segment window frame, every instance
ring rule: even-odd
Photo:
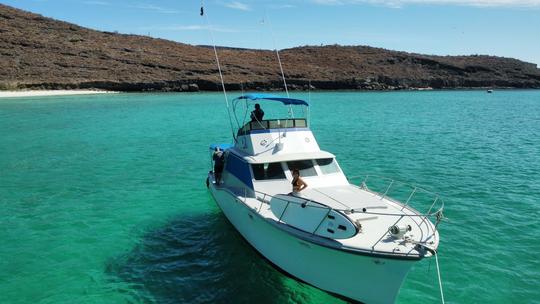
[[[287,180],[287,176],[286,171],[283,165],[283,162],[279,161],[280,162],[257,163],[254,163],[250,164],[250,169],[252,174],[252,178],[253,180],[258,182],[265,181],[272,181]],[[279,164],[280,169],[282,174],[281,177],[277,178],[266,178],[267,175],[267,171],[270,166],[270,164]],[[256,165],[261,165],[263,166],[262,170],[263,168],[264,175],[262,179],[257,179],[255,175],[255,170],[254,166],[258,166]],[[264,167],[265,165],[269,166],[265,169]]]
[[[292,170],[296,168],[289,166],[289,163],[293,162],[297,162],[310,161],[312,165],[311,168],[313,169],[314,175],[306,175],[302,174],[302,170],[307,170],[305,169],[299,169],[300,173],[300,176],[303,178],[307,178],[316,177],[320,176],[320,175],[316,167],[317,165],[314,161],[314,159],[302,159],[298,160],[294,160],[288,161],[283,162],[287,165],[287,168],[291,175],[292,177]]]
[[[314,161],[316,164],[319,170],[323,176],[328,175],[343,173],[336,159],[334,158],[328,157],[330,158],[320,158],[314,159]],[[325,173],[320,165],[319,166],[318,160],[329,160],[327,159],[331,159],[334,164],[337,171],[332,172],[328,173]]]

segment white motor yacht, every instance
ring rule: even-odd
[[[389,180],[383,185],[380,179],[370,176],[355,183],[345,175],[332,153],[321,150],[309,126],[309,104],[303,100],[264,94],[247,94],[234,99],[234,111],[242,104],[243,118],[255,102],[277,104],[284,109],[283,117],[245,122],[237,120],[233,145],[214,144],[210,146],[211,154],[217,147],[224,151],[224,166],[220,181],[216,183],[216,175],[212,170],[208,174],[207,185],[216,202],[230,222],[253,247],[274,265],[295,278],[328,292],[348,299],[365,303],[394,303],[407,274],[413,265],[428,257],[435,255],[439,242],[437,226],[442,216],[443,202],[439,197],[420,188]],[[291,193],[292,169],[298,169],[301,177],[308,186],[299,193]],[[429,203],[422,205],[428,211],[423,213],[412,207],[413,203],[420,197],[430,199]],[[292,109],[302,108],[303,117],[294,118]]]

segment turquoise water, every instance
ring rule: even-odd
[[[129,94],[0,100],[0,303],[344,303],[328,294],[285,277],[266,263],[240,237],[222,215],[204,186],[209,164],[207,149],[209,143],[231,141],[222,95],[201,92],[197,94]],[[440,261],[447,303],[540,303],[540,244],[538,240],[540,211],[540,91],[497,91],[493,94],[477,91],[370,93],[330,92],[311,94],[313,130],[321,147],[336,154],[343,169],[350,175],[373,173],[422,184],[445,195],[447,221],[441,225]],[[425,260],[413,268],[399,294],[397,303],[437,303],[439,299],[434,260]]]

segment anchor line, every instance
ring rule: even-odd
[[[201,1],[200,15],[204,17],[207,25],[208,30],[210,33],[213,49],[218,70],[220,78],[222,90],[223,92],[227,110],[228,114],[229,122],[231,129],[232,135],[234,142],[238,141],[235,134],[231,116],[229,103],[227,94],[224,82],[224,78],[222,72],[222,71],[216,46],[213,32],[208,16],[204,9],[204,0]]]
[[[445,304],[444,294],[443,289],[442,281],[440,273],[440,268],[438,258],[438,252],[435,250],[423,244],[418,244],[421,246],[426,250],[433,254],[434,255],[436,264],[437,275],[438,279],[439,286],[441,298],[441,303],[444,304]]]
[[[440,269],[438,259],[438,255],[436,251],[435,253],[435,257],[437,272],[439,285],[441,297],[442,304],[445,304],[445,302],[444,298],[442,282],[440,274]]]

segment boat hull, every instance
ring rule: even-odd
[[[243,203],[237,200],[230,192],[215,187],[211,184],[210,189],[215,201],[228,219],[243,237],[261,254],[272,263],[290,275],[321,289],[353,300],[365,303],[394,303],[404,280],[408,272],[414,263],[414,260],[390,259],[353,253],[326,247],[302,240],[276,226]]]

